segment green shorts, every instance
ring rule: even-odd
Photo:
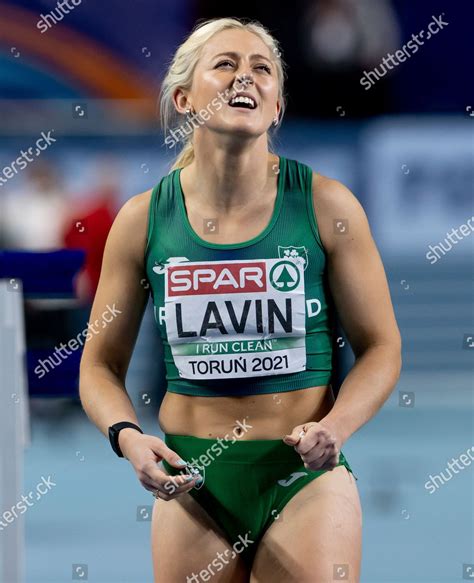
[[[307,484],[329,470],[310,471],[306,469],[300,456],[292,447],[285,444],[281,439],[273,440],[238,440],[208,439],[189,436],[165,434],[165,444],[189,464],[185,470],[175,469],[163,460],[163,466],[169,475],[192,472],[195,467],[204,479],[201,484],[191,489],[189,493],[205,510],[223,531],[234,549],[234,557],[238,552],[249,566],[251,565],[258,543],[270,525],[279,518],[280,513],[288,501]],[[341,450],[338,465],[344,465],[349,472],[353,473]]]

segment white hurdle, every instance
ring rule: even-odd
[[[0,286],[0,473],[0,581],[7,583],[24,583],[24,526],[25,522],[24,517],[15,507],[21,499],[23,488],[23,450],[30,442],[28,397],[22,285],[20,280],[0,279]]]

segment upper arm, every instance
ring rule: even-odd
[[[401,340],[393,309],[388,285],[383,265],[378,251],[371,234],[367,218],[363,208],[352,192],[339,182],[313,173],[313,201],[321,238],[327,254],[329,284],[339,318],[356,357],[373,344],[390,344],[401,349]]]
[[[148,212],[151,195],[151,190],[130,198],[122,207],[116,217],[109,233],[104,251],[100,277],[92,308],[89,323],[95,328],[85,344],[80,367],[97,364],[106,365],[124,380],[149,294],[148,287],[145,283],[146,276],[144,262],[147,232]],[[116,313],[115,317],[106,316],[111,322],[104,322],[103,313],[114,307]]]

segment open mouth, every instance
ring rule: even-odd
[[[238,95],[232,98],[228,103],[230,107],[235,107],[239,108],[252,109],[250,110],[256,109],[257,105],[253,98],[246,96]]]

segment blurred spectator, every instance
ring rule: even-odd
[[[0,229],[3,247],[8,249],[39,250],[54,250],[62,247],[62,231],[68,207],[68,202],[64,190],[63,184],[54,166],[49,162],[42,159],[29,166],[24,170],[26,179],[24,185],[16,190],[11,190],[2,195],[2,212],[0,216]]]
[[[391,101],[390,80],[384,79],[370,95],[362,90],[359,82],[362,71],[376,66],[387,53],[398,48],[400,41],[400,31],[395,12],[388,0],[317,0],[311,4],[303,18],[303,42],[299,45],[314,76],[314,83],[317,88],[317,103],[318,111],[328,116],[344,116],[343,109],[350,110],[350,116],[381,113]]]
[[[119,193],[118,172],[114,163],[105,160],[101,167],[98,185],[91,194],[81,201],[77,207],[70,214],[64,232],[64,244],[65,248],[81,249],[86,252],[86,258],[83,270],[79,274],[76,284],[76,294],[83,303],[88,304],[92,303],[98,285],[104,249],[108,234],[117,212]]]
[[[311,5],[307,12],[305,20],[308,28],[309,43],[305,44],[308,60],[320,69],[333,69],[338,71],[342,68],[349,67],[372,67],[378,64],[387,53],[398,48],[400,43],[400,32],[395,12],[388,0],[378,0],[374,3],[370,0],[318,0]]]

